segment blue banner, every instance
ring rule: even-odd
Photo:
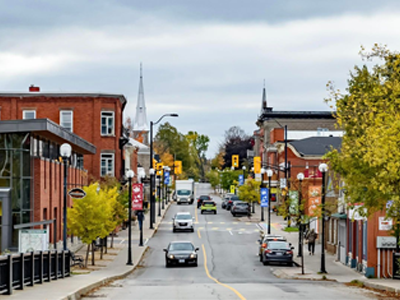
[[[269,193],[269,189],[267,188],[261,188],[260,191],[261,204],[259,205],[262,207],[268,207],[269,201],[268,202]]]
[[[243,175],[239,175],[239,184],[240,186],[244,184],[244,176]]]
[[[165,171],[164,174],[164,184],[167,185],[169,184],[170,178],[170,173],[167,171]]]

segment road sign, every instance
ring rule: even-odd
[[[268,188],[262,188],[260,189],[261,197],[261,202],[260,206],[263,207],[268,207],[268,199],[269,193]]]
[[[244,183],[244,176],[243,175],[239,175],[239,185],[243,185]]]
[[[143,210],[143,184],[139,183],[136,183],[132,184],[132,198],[131,200],[132,210]]]
[[[85,197],[86,195],[85,191],[79,188],[74,188],[70,190],[68,194],[69,194],[69,196],[75,199],[81,199]]]
[[[170,178],[170,173],[167,171],[165,171],[164,174],[164,184],[167,185],[169,184]]]
[[[280,178],[280,188],[286,188],[286,178]]]

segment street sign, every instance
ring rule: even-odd
[[[164,174],[164,184],[167,185],[169,184],[170,178],[170,173],[167,171],[165,171]]]
[[[268,207],[268,199],[269,193],[268,188],[262,188],[260,189],[261,197],[261,202],[260,206],[263,207]]]
[[[85,197],[86,195],[85,191],[79,188],[75,188],[71,189],[68,193],[71,198],[77,199],[81,199]]]
[[[286,178],[281,178],[280,181],[280,188],[286,188]]]
[[[244,184],[244,176],[243,175],[239,175],[239,184],[240,186]]]
[[[131,200],[132,210],[143,210],[143,184],[139,183],[136,183],[132,184],[132,198]]]

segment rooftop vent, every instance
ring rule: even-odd
[[[37,87],[33,85],[30,85],[29,90],[29,92],[40,92],[40,87]]]

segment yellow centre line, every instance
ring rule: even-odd
[[[199,239],[201,239],[200,229],[197,230],[197,231]]]
[[[197,211],[197,207],[195,207],[195,221],[198,222],[198,216]]]
[[[204,265],[206,273],[209,278],[214,281],[218,284],[227,288],[234,292],[241,300],[246,300],[238,291],[226,284],[224,284],[220,282],[216,279],[210,275],[207,265],[207,260],[205,248],[203,243],[202,245],[204,260]]]

